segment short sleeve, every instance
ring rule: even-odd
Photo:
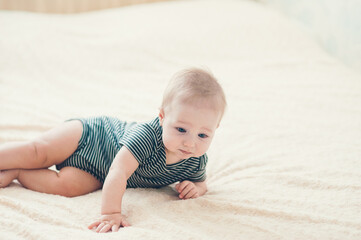
[[[156,145],[156,137],[154,131],[150,125],[146,124],[137,124],[125,132],[123,136],[119,141],[119,143],[127,148],[133,155],[139,163],[143,163],[145,159],[147,159],[151,154]]]
[[[189,180],[195,182],[201,182],[206,180],[206,167],[208,160],[208,156],[205,154],[199,158],[200,162],[199,166],[198,171],[191,176],[186,180]]]

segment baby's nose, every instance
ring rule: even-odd
[[[194,147],[195,143],[194,139],[192,139],[194,138],[190,136],[185,139],[183,144],[185,145],[183,146],[190,147]]]

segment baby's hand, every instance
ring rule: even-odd
[[[197,187],[193,182],[189,181],[184,181],[179,183],[175,185],[175,187],[179,194],[179,198],[181,199],[185,199],[196,198],[200,196],[199,191]]]
[[[89,229],[94,230],[99,233],[104,233],[109,231],[116,232],[119,230],[119,227],[127,227],[131,225],[126,221],[126,217],[125,216],[120,214],[121,213],[113,213],[115,214],[102,215],[99,221],[97,221],[93,223],[88,226]]]

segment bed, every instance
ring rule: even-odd
[[[128,189],[124,195],[123,208],[132,226],[115,233],[97,234],[87,229],[87,225],[99,216],[101,204],[101,190],[79,197],[69,198],[35,192],[25,189],[15,182],[6,188],[0,189],[0,239],[255,239],[361,239],[361,75],[324,51],[301,26],[257,2],[244,0],[206,1],[199,0],[185,1],[181,0],[131,6],[78,14],[63,15],[0,11],[0,143],[29,139],[69,118],[108,115],[131,121],[146,121],[156,117],[164,88],[168,80],[176,71],[190,66],[205,67],[211,70],[224,87],[229,105],[227,111],[210,149],[207,171],[209,193],[197,199],[179,201],[173,185],[159,189]]]

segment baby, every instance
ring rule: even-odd
[[[206,178],[207,151],[221,120],[226,107],[225,95],[222,88],[214,77],[204,69],[190,68],[179,72],[172,78],[165,91],[158,116],[149,122],[143,123],[128,123],[109,117],[100,117],[69,120],[31,141],[24,142],[1,144],[0,149],[0,187],[6,187],[16,178],[23,186],[34,191],[71,197],[86,194],[102,188],[101,218],[88,227],[98,232],[118,231],[119,227],[125,227],[130,225],[122,213],[122,198],[126,188],[158,188],[178,182],[175,187],[180,199],[196,198],[203,195],[207,191]],[[48,168],[54,165],[60,171],[54,171]]]

